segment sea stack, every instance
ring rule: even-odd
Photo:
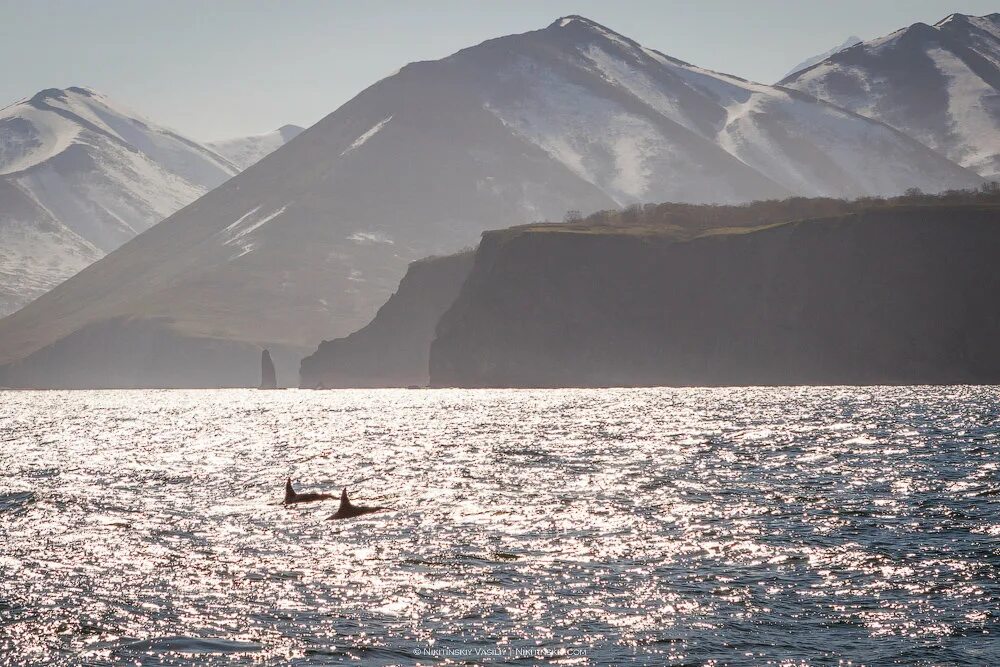
[[[261,356],[261,380],[260,389],[277,389],[275,368],[268,349],[263,349]]]

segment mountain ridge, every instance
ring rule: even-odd
[[[919,22],[837,53],[810,67],[786,77],[779,85],[797,89],[892,126],[988,179],[1000,177],[1000,12],[978,17],[955,13],[932,25]]]
[[[647,201],[736,202],[801,194],[852,196],[897,192],[913,186],[931,190],[977,185],[982,179],[887,126],[801,94],[698,68],[653,51],[591,21],[566,16],[541,30],[491,39],[440,60],[414,63],[375,83],[273,153],[12,316],[0,321],[0,364],[19,360],[82,328],[103,322],[146,320],[192,340],[309,353],[323,340],[344,336],[366,324],[397,286],[410,261],[474,245],[483,230],[561,217],[569,208],[586,212]],[[220,384],[238,382],[243,372],[222,364],[216,369]],[[23,366],[20,377],[30,385],[31,368]],[[284,367],[278,374],[290,378],[297,369]],[[206,368],[190,369],[200,383]]]

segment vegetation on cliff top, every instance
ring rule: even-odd
[[[936,194],[927,194],[915,189],[896,197],[867,197],[851,200],[846,199],[793,197],[781,200],[763,200],[740,205],[690,204],[681,203],[636,204],[620,209],[603,210],[584,217],[577,211],[568,211],[562,223],[542,222],[510,228],[509,233],[538,232],[618,234],[665,236],[685,240],[708,234],[737,233],[800,220],[839,217],[852,214],[896,208],[967,205],[972,206],[1000,206],[1000,183],[993,181],[976,190],[949,190]]]

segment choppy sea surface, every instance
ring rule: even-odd
[[[527,390],[183,391],[0,392],[0,664],[425,664],[436,663],[759,665],[894,664],[988,665],[1000,663],[1000,389],[961,387]],[[280,504],[285,476],[291,475],[301,490],[337,492],[349,484],[356,501],[396,508],[352,521],[330,521],[336,502],[286,508]]]

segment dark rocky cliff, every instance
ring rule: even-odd
[[[689,240],[649,230],[605,230],[531,227],[487,233],[460,296],[440,322],[430,356],[431,384],[438,386],[523,386],[1000,383],[1000,206],[958,205],[889,208],[831,218],[788,223],[750,231],[718,231]]]
[[[436,325],[442,315],[454,301],[472,266],[474,251],[412,262],[398,289],[380,309],[373,320],[362,329],[344,338],[323,342],[315,353],[302,361],[300,372],[300,385],[305,388],[324,387],[374,387],[426,385],[428,381],[428,356]]]

